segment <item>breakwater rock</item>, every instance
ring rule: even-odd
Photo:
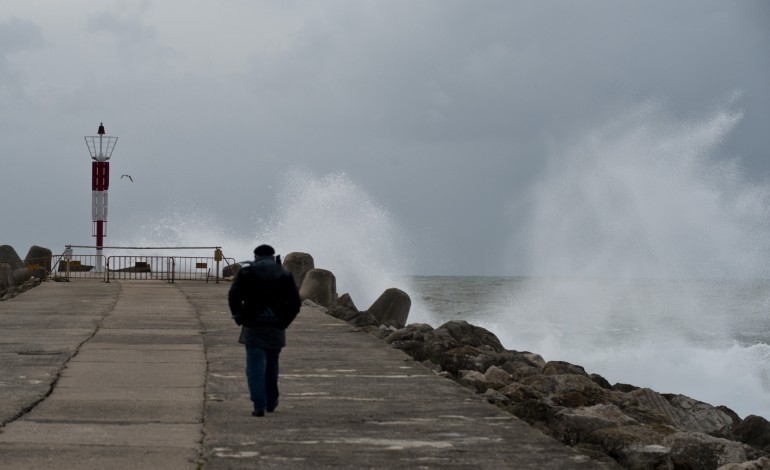
[[[39,285],[51,270],[52,251],[38,246],[32,246],[24,260],[20,258],[14,248],[8,245],[0,245],[0,301],[14,297],[20,293]]]

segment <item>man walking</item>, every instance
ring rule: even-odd
[[[254,407],[253,416],[263,417],[266,411],[273,412],[278,404],[278,372],[280,351],[286,344],[285,331],[299,312],[301,303],[297,287],[291,274],[282,268],[275,256],[275,251],[270,245],[260,245],[254,250],[255,261],[241,269],[233,282],[228,294],[228,301],[233,318],[238,325],[242,327],[239,342],[245,345],[246,353],[246,372],[251,401]]]

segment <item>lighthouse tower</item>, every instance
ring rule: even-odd
[[[95,267],[98,272],[102,272],[103,260],[103,239],[106,235],[106,228],[108,208],[109,168],[109,160],[119,137],[106,135],[103,123],[101,122],[96,136],[84,136],[92,159],[92,218],[93,222],[92,231],[92,236],[96,237],[96,258]]]

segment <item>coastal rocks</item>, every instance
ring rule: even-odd
[[[3,244],[0,248],[0,300],[9,299],[39,284],[41,280],[45,278],[50,270],[51,260],[51,251],[45,248],[34,246],[30,249],[26,259],[22,261],[13,247]]]
[[[287,255],[283,261],[282,266],[291,273],[297,286],[302,286],[306,273],[315,268],[313,258],[309,253],[293,252]]]
[[[13,286],[13,268],[10,263],[2,262],[0,265],[0,295],[10,287]]]
[[[740,463],[732,463],[721,466],[716,470],[770,470],[770,458],[766,457],[763,457],[756,460]]]
[[[0,263],[6,263],[10,264],[13,269],[17,269],[23,267],[24,265],[21,259],[17,253],[14,248],[8,245],[0,245]]]
[[[435,329],[426,324],[410,324],[388,335],[384,341],[427,365],[438,374],[450,378],[480,394],[489,401],[557,439],[595,458],[612,458],[625,468],[644,469],[712,469],[725,465],[742,464],[750,460],[761,466],[770,445],[770,424],[763,418],[751,416],[742,421],[733,411],[721,406],[715,407],[682,395],[664,394],[627,384],[611,384],[600,375],[589,373],[581,366],[562,361],[545,361],[537,354],[506,350],[495,335],[483,328],[460,321],[451,321]],[[765,468],[751,464],[748,468]]]
[[[768,452],[770,452],[770,422],[761,416],[749,415],[741,422],[736,425],[732,430],[732,434],[736,440]]]
[[[51,271],[52,267],[52,252],[50,249],[34,245],[29,249],[23,263],[28,266],[36,266],[41,270],[45,270],[46,273]],[[41,275],[36,277],[42,277]]]
[[[664,440],[664,445],[670,448],[670,456],[675,468],[714,469],[726,464],[735,463],[741,463],[747,460],[746,453],[742,444],[736,442],[699,433],[687,432],[681,432],[667,436]]]
[[[411,305],[411,298],[403,291],[396,288],[389,288],[376,300],[368,310],[376,319],[378,323],[388,326],[393,326],[397,328],[403,328],[406,324]]]
[[[301,300],[310,300],[327,308],[337,299],[336,284],[336,280],[333,274],[327,270],[314,268],[307,272],[299,290]]]

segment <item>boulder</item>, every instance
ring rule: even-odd
[[[419,361],[428,360],[441,366],[443,370],[456,374],[463,370],[475,370],[483,373],[487,371],[489,367],[494,365],[504,369],[506,362],[517,361],[532,365],[522,354],[514,351],[506,351],[495,335],[483,328],[472,325],[464,321],[450,321],[435,329],[427,325],[410,325],[398,331],[386,339],[393,347],[403,350]]]
[[[302,300],[310,300],[318,304],[327,308],[335,302],[337,297],[336,288],[336,280],[334,275],[330,271],[316,268],[307,272],[301,286],[299,293]]]
[[[11,265],[13,269],[22,268],[24,264],[14,248],[8,245],[0,245],[0,263],[7,263]]]
[[[572,374],[563,374],[561,375],[540,375],[528,377],[521,380],[522,384],[530,386],[556,406],[571,407],[583,407],[614,403],[620,404],[623,396],[617,392],[606,390],[595,383],[587,376]]]
[[[711,436],[702,433],[688,432],[678,432],[665,437],[663,444],[671,449],[670,455],[675,467],[697,470],[706,470],[715,469],[726,464],[746,462],[747,458],[743,445],[737,442]]]
[[[582,375],[588,377],[588,375],[584,368],[581,366],[562,361],[550,361],[545,364],[542,374],[547,375],[565,375],[563,374]]]
[[[411,300],[407,293],[397,288],[389,288],[376,300],[368,310],[368,312],[372,313],[379,323],[388,326],[394,326],[397,328],[403,328],[406,324],[411,305]]]
[[[597,440],[593,436],[594,431],[612,427],[638,425],[637,421],[627,416],[616,405],[598,404],[588,407],[566,408],[556,412],[550,427],[561,441],[570,445],[574,445],[583,442],[589,442],[593,443]]]
[[[293,252],[285,256],[282,266],[291,273],[297,286],[302,286],[306,273],[315,268],[313,258],[309,253]]]
[[[337,299],[337,301],[330,305],[328,311],[329,314],[345,321],[349,321],[361,314],[354,304],[349,294],[345,293]]]
[[[733,425],[733,417],[720,409],[711,405],[680,394],[674,395],[664,395],[669,402],[673,407],[681,412],[680,427],[690,431],[712,434],[728,435]]]
[[[459,370],[460,376],[458,382],[467,387],[475,389],[477,393],[483,393],[489,388],[488,383],[484,375],[476,370]]]
[[[225,266],[222,270],[222,275],[224,278],[235,277],[242,268],[242,265],[239,263],[235,263],[230,265]]]
[[[347,321],[352,325],[361,327],[370,326],[378,326],[380,325],[377,319],[371,313],[364,311],[365,312],[360,312],[353,318]]]
[[[681,431],[691,431],[705,433],[722,433],[732,425],[733,421],[728,414],[712,406],[681,395],[672,395],[668,398],[648,388],[641,388],[624,395],[629,401],[624,410],[628,414],[641,422],[651,424],[664,424]]]
[[[732,429],[732,434],[736,440],[760,449],[770,451],[770,422],[762,417],[754,415],[749,415]]]
[[[497,390],[501,389],[508,385],[514,381],[513,377],[506,371],[494,365],[493,365],[488,368],[484,374],[484,378],[488,384],[488,388],[491,388]]]
[[[762,457],[758,459],[741,463],[732,463],[721,466],[716,470],[770,470],[770,457]]]
[[[35,245],[33,245],[29,250],[24,260],[24,264],[32,270],[35,277],[42,278],[52,270],[52,250]]]
[[[33,274],[32,270],[26,267],[19,267],[21,268],[14,269],[12,274],[13,280],[13,285],[20,285],[24,283],[31,278],[32,278]]]
[[[542,370],[538,367],[526,362],[518,361],[509,361],[499,366],[510,375],[514,381],[520,381],[524,378],[542,374]]]
[[[666,435],[674,432],[664,428],[657,428],[641,425],[625,425],[623,426],[609,427],[596,430],[591,435],[591,439],[599,444],[607,454],[613,456],[623,468],[640,469],[658,469],[673,470],[674,466],[670,456],[670,448],[662,444]]]
[[[2,262],[0,264],[0,296],[5,291],[14,285],[13,276],[13,267],[10,263]]]
[[[491,332],[481,327],[470,324],[465,321],[459,321],[456,320],[445,323],[432,332],[436,335],[445,333],[444,338],[452,347],[457,347],[465,345],[477,347],[482,345],[488,346],[493,350],[497,352],[502,352],[506,350],[502,345],[497,337]]]

